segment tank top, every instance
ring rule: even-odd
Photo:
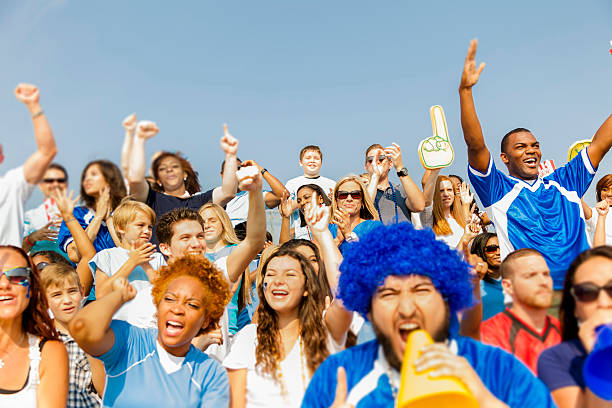
[[[39,345],[39,338],[36,336],[28,333],[29,352],[30,366],[26,382],[23,388],[17,391],[0,390],[0,408],[7,407],[14,407],[27,408],[31,407],[35,408],[37,405],[37,388],[39,381],[39,366],[41,358],[41,353]]]

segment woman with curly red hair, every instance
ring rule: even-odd
[[[225,306],[229,300],[229,287],[222,274],[208,260],[201,257],[190,256],[177,259],[159,270],[157,278],[153,282],[152,296],[157,309],[158,325],[157,329],[146,329],[133,326],[126,322],[112,319],[113,314],[125,303],[131,300],[137,292],[124,278],[115,281],[110,293],[83,308],[69,324],[70,333],[83,350],[104,362],[107,377],[103,403],[105,407],[120,406],[178,406],[189,407],[212,406],[229,406],[229,391],[227,375],[218,362],[191,345],[193,338],[217,328]]]
[[[0,406],[34,407],[38,406],[53,407],[65,407],[68,389],[68,359],[66,351],[56,332],[48,313],[48,306],[45,295],[40,286],[37,269],[22,248],[1,245],[0,251]]]

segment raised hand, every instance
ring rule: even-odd
[[[58,229],[60,222],[53,220],[50,221],[41,228],[31,233],[27,238],[34,243],[40,241],[56,241],[58,234]]]
[[[588,354],[591,352],[596,341],[597,335],[596,331],[599,326],[606,324],[612,324],[612,310],[608,309],[598,309],[590,317],[580,324],[578,336]]]
[[[350,219],[350,215],[344,210],[339,208],[334,212],[334,216],[332,222],[337,225],[341,232],[344,237],[348,236],[352,232]]]
[[[140,242],[135,244],[133,249],[129,253],[129,258],[134,264],[139,265],[145,264],[150,262],[153,258],[153,254],[155,253],[156,249],[155,245],[149,242],[144,243]]]
[[[75,190],[71,190],[69,196],[66,190],[58,190],[53,191],[52,196],[55,201],[58,208],[63,219],[67,220],[66,219],[72,216],[74,208],[76,204],[79,201],[80,195],[73,199],[74,191]]]
[[[466,57],[460,85],[460,89],[469,89],[479,81],[479,77],[485,66],[485,62],[481,63],[476,69],[476,53],[477,49],[478,41],[477,39],[473,39],[470,44]]]
[[[598,202],[595,207],[595,208],[597,212],[600,217],[604,217],[608,214],[609,210],[609,206],[608,201],[604,200],[599,202]]]
[[[20,83],[16,88],[14,92],[17,99],[29,107],[36,105],[39,101],[39,92],[38,88],[34,85],[25,83]]]
[[[467,205],[473,202],[474,198],[474,194],[470,193],[469,186],[464,182],[462,182],[459,186],[459,192],[461,201],[463,205]]]
[[[237,154],[238,146],[238,140],[231,135],[228,131],[227,125],[225,123],[223,126],[224,135],[220,141],[220,145],[223,151],[227,155],[231,155],[235,156]]]
[[[159,130],[155,122],[149,121],[139,121],[136,130],[136,136],[143,139],[149,139],[156,135]]]
[[[222,332],[220,327],[210,331],[204,334],[198,336],[193,339],[192,344],[196,347],[202,351],[205,351],[209,346],[214,344],[219,345],[223,345],[223,337]]]
[[[126,279],[121,277],[122,278],[118,278],[112,282],[112,288],[113,292],[119,292],[121,295],[122,302],[125,303],[133,299],[136,295],[136,291],[132,285]]]
[[[129,115],[123,120],[122,125],[125,129],[127,132],[131,132],[131,133],[135,132],[137,123],[137,118],[135,113],[133,113]]]
[[[255,160],[249,159],[250,160],[243,161],[241,164],[242,167],[255,166],[261,172],[262,169],[263,171],[263,167],[258,164]]]
[[[328,230],[329,218],[329,208],[323,205],[319,206],[317,193],[313,192],[311,199],[311,205],[307,206],[304,210],[304,217],[307,224],[313,232],[323,232]]]
[[[289,197],[289,193],[285,190],[282,195],[281,200],[281,202],[278,208],[279,208],[279,212],[282,217],[286,218],[290,217],[290,216],[292,212],[292,203]]]
[[[262,186],[262,176],[260,172],[257,167],[253,166],[242,166],[240,170],[236,171],[236,176],[238,180],[238,186],[240,190],[247,191],[256,191],[257,189],[261,190]]]
[[[106,219],[109,215],[111,210],[110,188],[107,184],[102,190],[96,202],[96,216]]]
[[[401,170],[404,166],[402,160],[401,149],[399,145],[394,142],[393,141],[392,146],[385,147],[384,151],[387,156],[391,158],[393,165],[396,169],[397,171]]]

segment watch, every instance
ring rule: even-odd
[[[408,171],[406,167],[404,167],[398,171],[397,172],[397,176],[400,177],[408,176],[409,175]]]
[[[267,172],[269,171],[265,168],[264,167],[261,171],[261,175],[263,176],[265,172]]]

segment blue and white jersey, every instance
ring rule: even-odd
[[[115,341],[111,350],[98,358],[104,363],[106,374],[106,382],[103,401],[103,407],[227,407],[229,403],[229,384],[227,373],[218,362],[192,346],[184,358],[172,356],[163,349],[157,340],[158,331],[154,329],[145,329],[134,327],[123,321],[113,320],[110,326],[114,333]]]
[[[561,289],[567,268],[577,255],[590,247],[589,239],[586,233],[584,215],[580,200],[588,188],[594,176],[595,172],[587,153],[587,149],[583,149],[580,154],[567,164],[557,169],[550,175],[544,178],[539,178],[530,184],[526,181],[506,175],[496,168],[491,156],[486,174],[481,173],[469,166],[469,179],[496,228],[502,259],[515,249],[532,248],[541,252],[545,257],[553,279],[555,289]]]
[[[395,383],[399,384],[399,372],[390,370],[381,348],[376,340],[369,342],[330,356],[321,364],[315,373],[307,389],[302,402],[302,408],[320,407],[325,408],[331,407],[335,397],[337,381],[337,370],[341,365],[345,369],[347,380],[347,402],[357,408],[376,407],[396,407],[389,379],[389,374],[395,377]],[[451,342],[451,348],[456,347],[457,354],[466,358],[489,391],[498,399],[512,407],[533,408],[555,407],[548,390],[543,383],[534,376],[525,365],[510,354],[498,348],[486,345],[465,337],[458,337]]]

